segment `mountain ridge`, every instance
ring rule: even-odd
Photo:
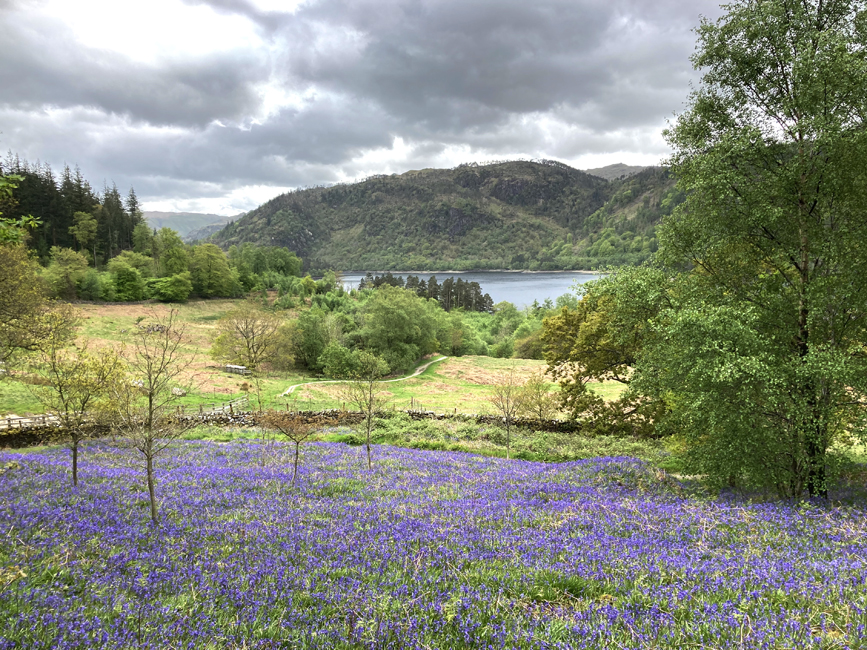
[[[164,227],[173,228],[183,239],[191,232],[216,224],[226,224],[242,215],[224,216],[208,213],[153,211],[143,211],[142,215],[150,226],[157,229]]]
[[[248,241],[259,244],[285,246],[303,258],[308,269],[332,268],[336,270],[424,268],[434,270],[508,269],[527,270],[589,269],[609,264],[638,263],[655,251],[655,224],[678,201],[673,179],[665,168],[648,168],[623,179],[609,181],[554,161],[512,161],[488,164],[465,164],[452,169],[412,170],[399,174],[373,176],[356,183],[298,190],[279,195],[224,227],[209,239],[225,248]]]

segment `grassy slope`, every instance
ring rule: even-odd
[[[490,409],[487,400],[492,391],[491,385],[498,375],[513,367],[523,377],[545,366],[542,361],[497,359],[486,357],[460,357],[435,364],[420,376],[384,385],[390,402],[396,409],[421,408],[444,412],[480,413]],[[215,361],[208,356],[216,321],[238,303],[230,300],[206,300],[176,306],[180,322],[185,326],[187,343],[183,348],[184,359],[191,364],[183,377],[192,387],[187,396],[179,400],[181,404],[193,409],[199,404],[221,403],[247,395],[254,396],[241,390],[243,384],[252,382],[247,378],[222,372]],[[128,343],[127,334],[139,317],[166,316],[171,309],[168,305],[79,305],[82,316],[81,337],[89,339],[93,347],[111,346],[119,348]],[[288,402],[304,409],[334,408],[340,406],[340,384],[325,384],[300,387],[289,399],[279,396],[292,385],[317,380],[306,373],[291,371],[270,374],[262,380],[262,394],[266,406],[283,406]],[[7,414],[43,413],[41,405],[32,396],[25,385],[14,377],[0,380],[0,415]],[[621,388],[614,383],[595,387],[605,396],[609,398],[618,395]]]
[[[489,400],[493,393],[493,384],[512,368],[521,377],[525,377],[546,367],[543,361],[511,359],[500,359],[489,357],[469,356],[451,358],[434,364],[420,375],[403,381],[384,384],[383,388],[390,405],[398,409],[430,410],[435,412],[482,413],[492,412]],[[298,387],[289,399],[300,408],[332,408],[341,406],[341,384],[329,383],[319,386],[313,385]],[[604,384],[596,384],[591,387],[609,400],[622,392],[622,386],[608,382]],[[550,384],[550,391],[557,391],[556,384]]]

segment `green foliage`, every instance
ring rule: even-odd
[[[684,284],[681,309],[661,314],[636,381],[642,392],[671,400],[671,427],[681,432],[694,470],[705,472],[718,481],[770,486],[786,496],[826,496],[831,452],[844,434],[864,437],[863,408],[867,394],[867,366],[863,352],[867,337],[867,286],[863,281],[867,258],[867,188],[862,170],[867,148],[864,121],[867,111],[863,82],[867,65],[864,3],[848,0],[792,2],[739,0],[726,6],[727,12],[718,22],[702,21],[694,64],[704,75],[685,112],[666,135],[674,150],[673,167],[686,198],[660,229],[660,256],[669,264],[696,269]]]
[[[224,253],[215,244],[204,244],[193,247],[189,265],[193,290],[198,295],[205,298],[214,297],[231,297],[239,294],[240,288],[237,272],[231,269]]]
[[[112,263],[123,263],[139,271],[141,277],[147,279],[153,277],[154,273],[154,266],[152,258],[144,254],[132,251],[124,250],[109,262],[109,270],[111,270]]]
[[[347,348],[336,342],[331,342],[324,349],[322,353],[317,360],[317,364],[323,369],[323,373],[328,377],[338,379],[349,378],[355,375],[358,370],[358,363],[357,356]]]
[[[152,278],[147,281],[147,289],[151,297],[163,302],[182,303],[186,301],[192,291],[192,286],[191,277],[189,272],[183,273],[161,278]]]
[[[153,239],[154,261],[159,277],[165,277],[182,274],[189,270],[189,255],[183,242],[176,232],[168,228],[161,228]]]
[[[650,266],[621,269],[599,280],[581,285],[579,289],[583,298],[573,309],[564,306],[557,314],[545,319],[541,339],[550,374],[559,381],[561,406],[573,419],[582,419],[595,430],[609,434],[651,435],[656,421],[664,409],[662,396],[650,399],[629,392],[613,403],[607,403],[587,388],[590,382],[613,381],[629,385],[635,376],[634,370],[650,336],[652,322],[662,311],[671,307],[673,288],[669,273]]]
[[[115,299],[122,302],[137,301],[145,300],[147,288],[144,279],[139,270],[131,266],[124,259],[116,258],[109,262],[108,269],[112,276],[115,289]]]
[[[74,225],[69,227],[69,231],[78,243],[81,248],[85,248],[91,243],[95,244],[98,230],[98,222],[90,213],[81,211],[76,211],[73,216]]]
[[[34,350],[43,337],[40,323],[48,306],[46,298],[46,287],[37,274],[38,266],[30,257],[23,244],[7,243],[0,245],[0,360],[9,372],[13,360],[19,353]]]
[[[321,371],[320,358],[331,338],[325,323],[325,314],[319,307],[303,312],[299,317],[296,324],[292,342],[293,352],[296,361],[305,367],[315,372]]]
[[[509,442],[515,458],[544,462],[560,462],[606,456],[626,456],[637,458],[668,471],[679,471],[681,467],[662,441],[602,435],[564,434],[523,429],[515,429]],[[425,420],[414,420],[407,414],[399,411],[385,414],[377,418],[372,441],[379,444],[390,444],[410,448],[469,452],[483,455],[505,457],[507,436],[504,428],[460,419],[443,421]],[[360,444],[364,441],[357,436],[338,434],[329,438],[350,444]]]
[[[805,488],[810,464],[809,427],[815,427],[814,407],[799,385],[823,377],[823,389],[829,402],[840,406],[825,414],[825,433],[831,440],[844,441],[846,432],[861,424],[856,419],[859,410],[853,405],[846,407],[852,387],[863,387],[863,367],[839,351],[812,350],[806,359],[788,353],[786,344],[761,328],[761,315],[756,309],[708,304],[687,306],[667,316],[659,328],[660,342],[649,347],[642,361],[645,376],[638,379],[641,390],[667,396],[674,410],[664,421],[664,431],[676,434],[684,443],[684,458],[689,471],[704,474],[718,485],[744,485],[774,489],[783,497],[799,496]]]
[[[84,275],[78,284],[78,297],[83,300],[94,301],[106,300],[113,301],[115,298],[115,293],[113,281],[109,273],[101,273],[91,268],[84,273]]]
[[[437,303],[420,298],[413,293],[396,287],[383,286],[367,301],[362,310],[362,327],[358,335],[364,344],[364,348],[385,360],[391,369],[398,371],[407,369],[421,356],[438,351],[440,343],[436,338],[439,320],[445,316]]]
[[[133,244],[133,250],[137,253],[150,256],[153,256],[154,250],[154,233],[147,223],[142,222],[135,226],[132,236]]]
[[[395,277],[392,273],[388,272],[381,276],[369,272],[359,283],[359,290],[389,286],[403,288],[413,292],[420,297],[438,300],[445,310],[462,309],[469,311],[492,311],[493,303],[490,295],[482,293],[480,285],[476,282],[466,282],[461,278],[448,277],[440,284],[434,275],[427,281],[413,275],[408,275],[406,281],[400,276]]]
[[[88,268],[87,259],[80,253],[68,248],[51,247],[51,261],[44,275],[53,295],[62,298],[69,300],[77,298],[79,285],[85,278]]]

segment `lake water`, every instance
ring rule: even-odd
[[[571,292],[573,285],[601,278],[600,274],[571,271],[561,272],[513,272],[491,271],[452,272],[424,273],[391,271],[392,275],[399,276],[415,275],[422,279],[427,280],[434,274],[440,283],[449,277],[460,278],[467,282],[478,282],[483,292],[489,294],[495,303],[509,301],[519,308],[530,306],[535,299],[541,304],[547,297],[554,301],[558,296]],[[365,272],[346,272],[341,275],[347,288],[357,288],[360,279],[365,276]],[[383,275],[383,272],[373,272],[373,275]]]

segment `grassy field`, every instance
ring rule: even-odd
[[[489,400],[493,393],[493,385],[513,369],[518,377],[525,379],[545,368],[546,364],[541,361],[468,356],[464,357],[451,357],[433,364],[419,376],[383,384],[384,395],[390,406],[399,410],[411,409],[426,410],[442,413],[493,413]],[[334,408],[342,405],[342,383],[324,383],[298,387],[289,397],[290,402],[299,406],[313,404],[328,408]],[[622,393],[622,386],[611,381],[604,384],[594,384],[590,386],[608,400]],[[551,392],[558,391],[556,384],[552,383],[548,385]]]
[[[664,440],[600,436],[589,437],[573,433],[559,433],[513,428],[508,438],[506,430],[499,426],[478,423],[470,419],[428,420],[413,421],[406,413],[394,412],[377,418],[371,438],[372,443],[415,449],[468,452],[486,456],[505,458],[510,447],[511,458],[544,462],[560,462],[607,456],[617,456],[637,458],[663,471],[678,472],[681,468],[678,461],[669,451]],[[280,435],[254,427],[222,427],[203,425],[194,428],[184,434],[184,440],[203,440],[217,442],[259,441],[265,438],[281,441]],[[309,441],[326,442],[338,442],[354,445],[362,444],[364,440],[361,431],[345,426],[334,426],[313,434]]]
[[[439,412],[482,413],[490,411],[488,399],[492,393],[492,384],[511,369],[523,378],[545,367],[542,361],[497,359],[488,357],[460,357],[436,363],[420,376],[384,385],[389,406],[396,409],[425,409]],[[238,300],[205,300],[174,306],[185,329],[185,343],[182,349],[184,361],[190,363],[181,383],[189,388],[188,396],[179,399],[178,404],[194,409],[199,405],[218,404],[245,396],[256,401],[251,379],[224,372],[208,355],[215,331],[215,325],[221,316],[238,305]],[[162,304],[141,305],[78,305],[82,319],[79,340],[88,339],[93,348],[108,346],[119,348],[128,342],[128,333],[140,318],[168,315],[170,307]],[[299,387],[290,397],[280,397],[291,385],[320,380],[304,372],[271,372],[260,381],[264,406],[284,407],[287,403],[299,409],[314,410],[342,406],[341,384],[326,383]],[[42,413],[45,409],[31,396],[25,384],[13,377],[0,380],[0,415],[13,414],[21,415]],[[608,399],[620,394],[622,387],[615,382],[591,386]],[[551,383],[550,389],[556,392],[557,386]]]
[[[0,648],[192,648],[196,649],[359,648],[751,648],[822,649],[862,647],[867,629],[867,514],[862,507],[754,502],[700,496],[639,460],[621,457],[548,464],[454,452],[373,447],[373,469],[368,471],[363,447],[326,442],[305,445],[297,485],[292,486],[291,448],[241,439],[228,443],[193,441],[176,443],[157,462],[157,490],[162,518],[159,527],[151,524],[139,455],[130,448],[91,443],[82,450],[79,487],[71,488],[68,450],[57,449],[0,455],[0,639]]]

